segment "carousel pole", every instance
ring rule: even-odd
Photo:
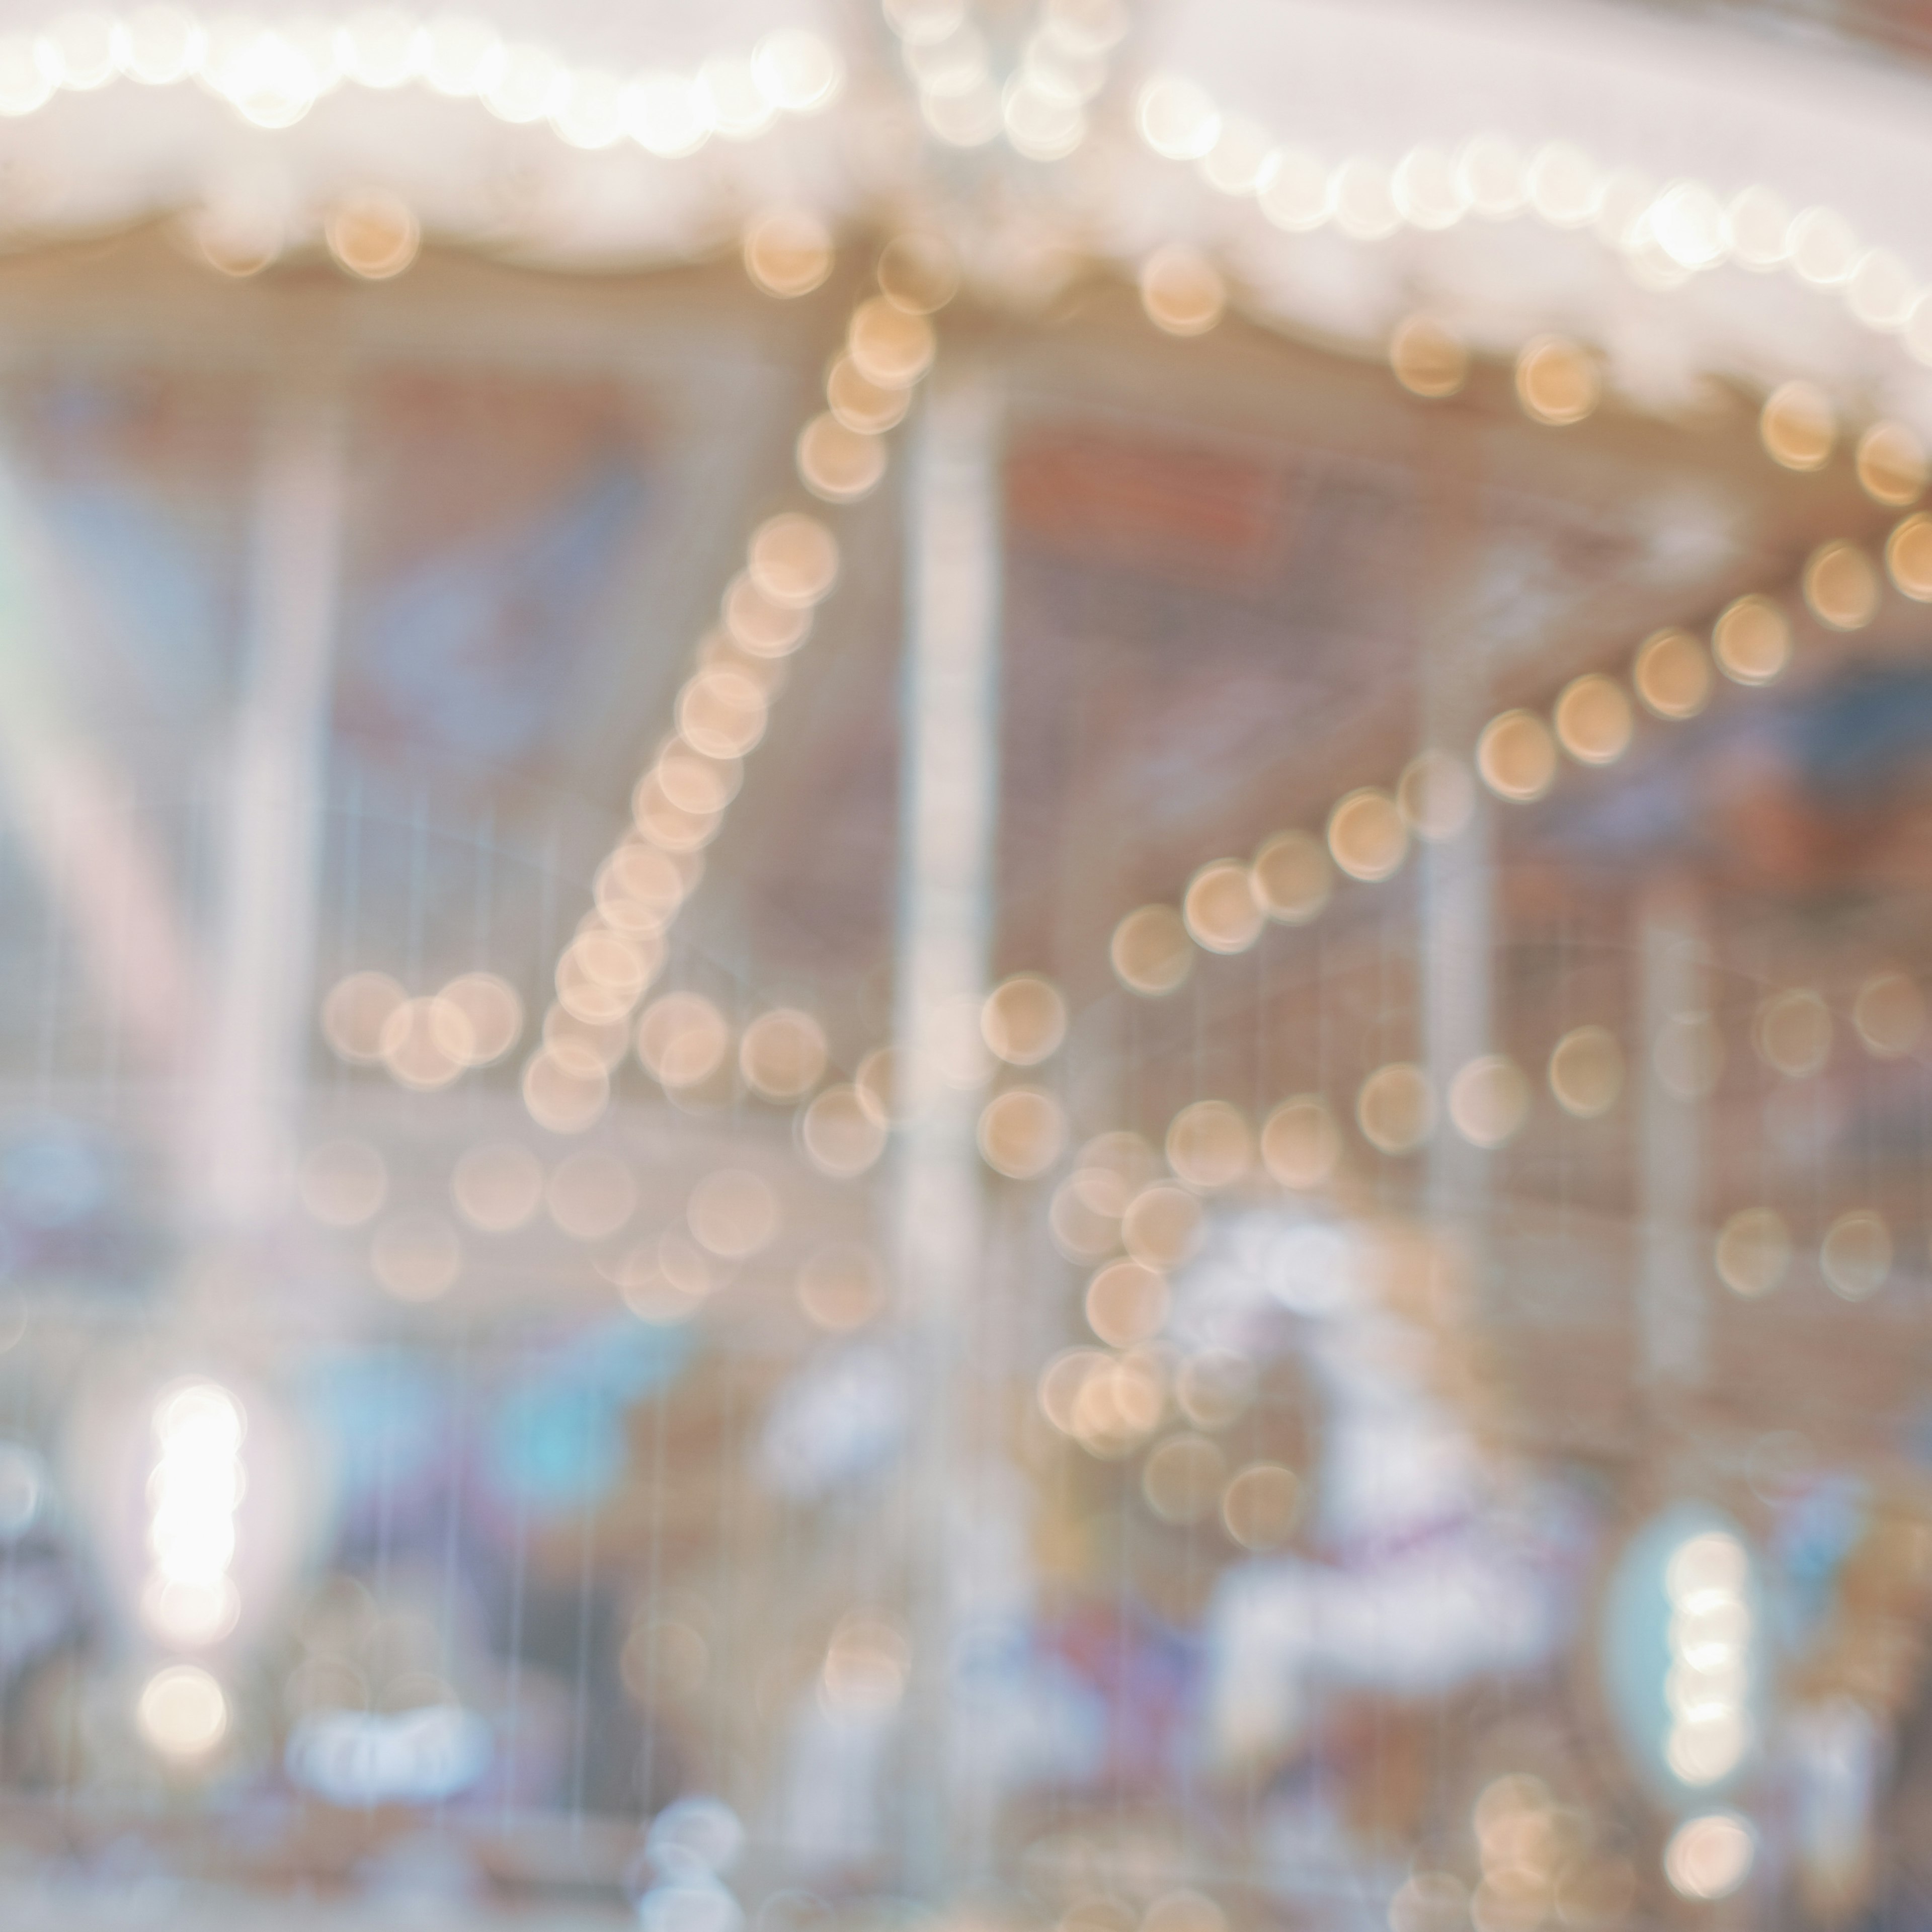
[[[319,835],[344,487],[341,397],[334,384],[290,376],[268,400],[255,488],[244,644],[244,685],[224,796],[222,925],[203,1064],[205,1130],[189,1192],[206,1228],[237,1233],[262,1226],[278,1211],[293,1162],[310,987]]]
[[[1456,1073],[1492,1048],[1495,824],[1491,800],[1477,784],[1460,826],[1423,846],[1420,876],[1423,1042],[1426,1070],[1439,1103],[1445,1103]],[[1483,635],[1474,615],[1483,552],[1478,494],[1449,460],[1450,452],[1442,449],[1424,482],[1421,554],[1427,566],[1420,601],[1419,688],[1424,747],[1461,764],[1490,710]],[[1444,1118],[1428,1144],[1426,1187],[1431,1228],[1470,1284],[1478,1309],[1486,1305],[1493,1154],[1461,1136]]]
[[[998,674],[1002,574],[999,392],[981,362],[941,360],[929,382],[908,470],[907,619],[902,698],[901,805],[895,1022],[905,1118],[897,1138],[892,1201],[900,1310],[909,1349],[914,1431],[906,1484],[907,1600],[913,1655],[902,1788],[905,1890],[913,1897],[940,1903],[956,1887],[968,1837],[949,1690],[954,1640],[971,1581],[962,1573],[978,1468],[991,1449],[973,1437],[963,1401],[984,1248],[982,1186],[976,1137],[978,1099],[939,1078],[939,1069],[957,1058],[956,1028],[985,996],[992,938],[999,752]]]
[[[1637,1170],[1637,1354],[1640,1381],[1654,1396],[1694,1388],[1704,1379],[1708,1318],[1700,1219],[1702,1208],[1706,1102],[1714,1068],[1705,1064],[1709,1047],[1707,946],[1697,898],[1688,880],[1667,878],[1650,887],[1639,904],[1637,940],[1642,1056],[1637,1072],[1640,1097]]]

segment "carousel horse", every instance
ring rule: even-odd
[[[1364,1230],[1274,1208],[1232,1214],[1211,1227],[1202,1252],[1178,1280],[1166,1338],[1180,1352],[1230,1351],[1254,1364],[1292,1358],[1309,1372],[1322,1412],[1309,1554],[1241,1557],[1222,1572],[1201,1629],[1206,1759],[1231,1774],[1284,1765],[1305,1740],[1311,1708],[1324,1690],[1369,1691],[1416,1703],[1493,1677],[1529,1671],[1552,1654],[1564,1629],[1564,1520],[1547,1494],[1508,1484],[1483,1456],[1473,1426],[1436,1388],[1436,1337],[1387,1305],[1374,1285],[1374,1238]],[[1026,1789],[1084,1790],[1111,1774],[1111,1744],[1146,1685],[1133,1671],[1112,1684],[1089,1678],[1040,1625],[1025,1547],[1029,1500],[1016,1472],[990,1472],[951,1502],[962,1560],[952,1721],[959,1810],[987,1823],[1001,1804]],[[879,1696],[830,1696],[830,1678],[816,1682],[795,1711],[780,1783],[778,1837],[808,1863],[861,1868],[883,1851],[889,1790],[903,1733],[896,1682]],[[768,1459],[789,1438],[781,1426],[766,1441]],[[793,1404],[781,1402],[774,1418],[796,1420]]]
[[[1431,1329],[1395,1312],[1378,1288],[1375,1238],[1366,1230],[1281,1208],[1256,1208],[1222,1220],[1178,1283],[1168,1334],[1182,1348],[1229,1349],[1254,1364],[1290,1355],[1306,1368],[1322,1414],[1306,1552],[1256,1556],[1235,1563],[1222,1575],[1206,1615],[1205,1746],[1209,1761],[1225,1773],[1272,1770],[1294,1758],[1322,1692],[1370,1692],[1409,1703],[1440,1698],[1480,1679],[1526,1673],[1551,1655],[1564,1632],[1568,1546],[1575,1540],[1555,1496],[1510,1480],[1484,1455],[1472,1425],[1438,1390]]]

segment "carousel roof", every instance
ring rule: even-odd
[[[1583,328],[1607,352],[1617,384],[1651,406],[1679,406],[1709,370],[1774,382],[1800,372],[1858,391],[1910,417],[1925,409],[1917,350],[1932,356],[1932,313],[1919,314],[1932,212],[1908,193],[1931,148],[1918,70],[1766,10],[1672,17],[1579,0],[1565,6],[1175,1],[1126,11],[1109,0],[968,10],[962,0],[892,0],[882,13],[791,0],[742,0],[708,8],[500,6],[487,16],[388,8],[202,15],[173,5],[58,11],[10,2],[0,20],[0,224],[20,243],[184,212],[211,258],[241,270],[350,234],[358,197],[392,194],[429,236],[532,262],[601,268],[677,261],[734,245],[748,220],[782,204],[839,224],[918,220],[951,230],[981,291],[1022,306],[1047,301],[1090,259],[1132,269],[1162,244],[1193,243],[1218,259],[1245,307],[1273,322],[1377,350],[1394,321],[1424,302],[1481,345],[1513,347],[1533,327]],[[364,232],[362,266],[394,266]]]

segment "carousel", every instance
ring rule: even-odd
[[[41,10],[0,5],[0,1919],[10,1927],[508,1926],[683,1932],[1552,1932],[1915,1923],[1932,1897],[1932,210],[1909,191],[1932,157],[1909,8],[1812,17],[1493,0],[902,0],[346,13]]]

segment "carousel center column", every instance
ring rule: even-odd
[[[322,794],[344,489],[342,394],[332,380],[290,376],[266,399],[251,540],[243,694],[236,723],[224,817],[222,924],[209,1036],[203,1048],[202,1131],[188,1185],[192,1214],[206,1232],[235,1234],[257,1229],[274,1217],[292,1170],[309,1006]]]
[[[911,1390],[912,1442],[904,1487],[907,1601],[913,1652],[902,1785],[905,1888],[912,1896],[941,1900],[955,1888],[974,1836],[970,1796],[962,1786],[950,1682],[955,1640],[976,1592],[969,1558],[980,1473],[992,1480],[997,1445],[978,1439],[967,1404],[985,1250],[982,1174],[976,1142],[979,1096],[940,1076],[958,1054],[957,1033],[986,994],[992,937],[1000,748],[998,687],[1001,596],[1000,396],[992,372],[969,353],[934,370],[909,465],[895,1026],[904,1102],[892,1180],[892,1240]]]

